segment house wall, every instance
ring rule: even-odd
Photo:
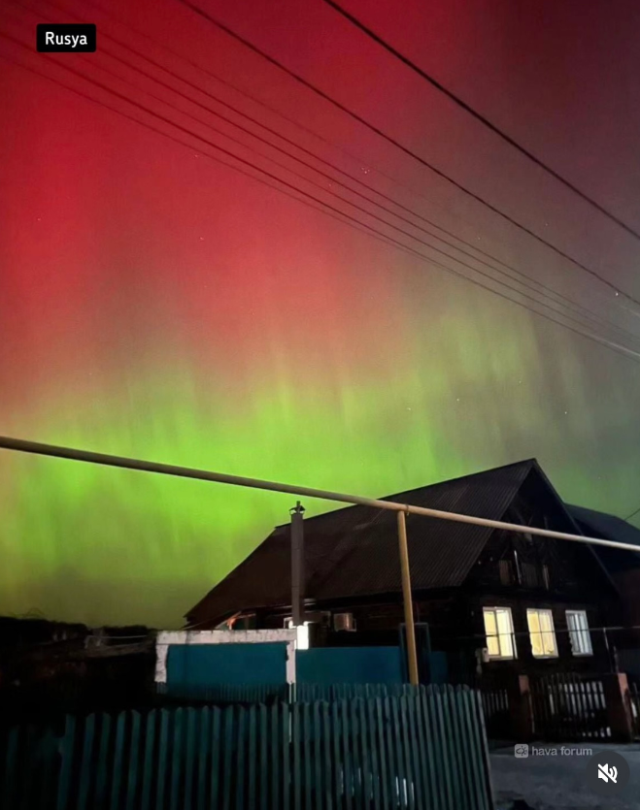
[[[493,672],[550,673],[569,670],[576,672],[586,671],[599,672],[611,671],[614,662],[611,637],[598,628],[617,624],[621,621],[620,602],[614,586],[589,548],[582,544],[536,538],[532,543],[526,537],[498,531],[488,543],[464,585],[457,594],[455,613],[458,626],[468,628],[469,640],[458,639],[459,648],[467,645],[466,656],[475,660],[475,651],[485,647],[483,607],[510,607],[516,638],[517,658],[513,660],[492,660],[483,665],[483,671]],[[527,619],[527,608],[551,610],[553,617],[558,656],[551,658],[535,658],[532,652]],[[573,654],[566,618],[566,610],[584,610],[587,614],[593,651],[592,656],[577,656]],[[522,576],[525,564],[536,566],[539,573],[539,587],[527,587],[518,576],[518,567]],[[500,560],[511,560],[514,581],[507,585],[501,579]],[[548,583],[541,575],[543,565],[548,569]]]
[[[451,661],[460,661],[460,671],[476,671],[476,652],[486,647],[483,607],[510,607],[512,614],[518,655],[514,660],[492,660],[483,669],[501,672],[611,671],[614,664],[613,641],[596,628],[621,624],[624,620],[617,590],[591,549],[584,544],[529,537],[521,533],[494,532],[462,586],[414,593],[414,619],[429,625],[432,650],[446,651]],[[314,605],[314,611],[330,613],[313,628],[312,646],[352,646],[397,644],[398,626],[405,621],[401,593],[391,595],[371,596]],[[508,521],[574,533],[577,529],[560,502],[539,475],[531,475],[525,482],[504,518]],[[527,608],[547,609],[553,614],[558,657],[545,659],[533,658],[527,620]],[[566,610],[585,610],[591,630],[593,656],[577,656],[573,654],[567,627]],[[331,613],[352,612],[357,628],[355,633],[334,633],[331,624]],[[282,627],[284,612],[270,610],[257,617],[258,626]],[[500,560],[511,564],[511,580],[506,580],[500,566]],[[527,577],[537,571],[536,583]]]

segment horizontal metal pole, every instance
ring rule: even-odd
[[[377,509],[383,509],[490,528],[556,539],[593,544],[640,553],[640,547],[626,543],[521,525],[439,510],[382,500],[287,484],[136,459],[0,436],[0,449],[10,450],[139,471],[148,472],[290,494],[331,501],[365,506]]]

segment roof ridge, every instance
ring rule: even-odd
[[[487,469],[449,479],[442,480],[405,490],[392,494],[376,498],[377,500],[388,501],[394,501],[405,495],[412,493],[421,492],[428,489],[457,483],[474,477],[487,476],[498,471],[507,470],[510,468],[528,465],[531,469],[535,466],[541,469],[536,457],[532,457],[515,462]],[[329,516],[333,516],[351,509],[366,509],[371,507],[361,504],[349,504],[349,505],[330,510],[306,519],[306,521],[321,519]],[[289,523],[275,525],[274,530],[280,529],[289,525]]]

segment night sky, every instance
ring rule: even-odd
[[[567,501],[625,516],[640,507],[640,311],[639,240],[536,166],[319,0],[197,0],[200,7],[349,109],[597,274],[590,274],[511,224],[176,0],[3,2],[0,13],[0,434],[372,496],[383,495],[535,456]],[[80,621],[180,626],[183,614],[289,514],[290,497],[0,452],[0,612]],[[343,5],[424,69],[628,226],[640,232],[640,7],[635,0],[513,2],[509,0],[346,0]],[[99,28],[96,54],[36,54],[37,22],[94,22]],[[513,281],[420,230],[428,229],[512,276]],[[499,296],[437,266],[443,264],[499,292]],[[597,339],[589,339],[535,314],[533,308]],[[118,97],[84,79],[79,73],[117,91]],[[306,502],[311,515],[329,505]]]

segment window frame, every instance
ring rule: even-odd
[[[550,608],[543,608],[533,607],[526,609],[527,625],[531,647],[532,656],[538,660],[551,659],[559,658],[559,652],[553,612]],[[553,640],[554,652],[550,653],[537,654],[534,649],[533,637],[539,635],[543,651],[545,647],[544,640],[545,635],[551,635]],[[540,628],[540,615],[543,614],[550,616],[551,630],[532,630],[529,620],[530,614],[537,614],[538,620],[538,625]]]
[[[513,620],[513,615],[511,607],[507,606],[483,606],[483,622],[485,634],[487,653],[491,661],[509,661],[517,659],[517,648]],[[498,613],[503,613],[509,617],[510,631],[507,633],[501,633],[498,622]],[[493,613],[496,630],[496,634],[490,636],[487,629],[485,617],[487,613]],[[511,650],[511,654],[503,654],[503,648],[501,638],[506,635],[510,640]],[[498,654],[490,654],[489,637],[497,639],[498,646],[500,651]]]
[[[565,615],[568,630],[572,653],[573,657],[589,657],[594,655],[593,646],[589,624],[587,611],[583,609],[570,609],[565,611]],[[574,636],[581,638],[586,637],[589,649],[585,650],[576,651],[574,643]],[[585,628],[571,628],[569,616],[579,616],[584,618]]]

